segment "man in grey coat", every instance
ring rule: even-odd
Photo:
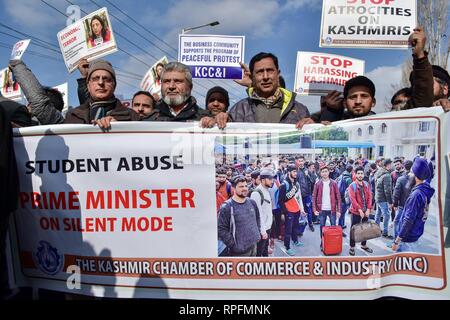
[[[392,189],[392,180],[391,175],[392,159],[385,159],[381,168],[377,172],[375,176],[375,197],[377,205],[377,209],[375,219],[376,223],[379,224],[381,223],[381,216],[383,216],[383,232],[382,236],[389,239],[393,239],[393,237],[388,234],[388,228],[390,217],[390,212],[393,208]]]

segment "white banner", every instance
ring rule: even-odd
[[[206,35],[185,35],[183,34],[179,36],[179,46],[178,61],[191,67],[192,74],[193,78],[224,79],[242,79],[242,69],[239,63],[244,62],[245,36]]]
[[[320,43],[320,47],[342,47],[365,48],[408,48],[408,39],[413,30],[417,25],[417,9],[416,0],[324,0],[323,5]]]
[[[294,91],[301,95],[324,95],[334,90],[342,92],[346,82],[350,79],[360,75],[364,75],[364,69],[365,61],[348,57],[324,53],[308,52],[298,52],[297,56],[296,73]]]
[[[22,91],[20,86],[13,74],[9,68],[5,68],[5,69],[0,70],[1,95],[6,98],[17,101],[22,99]]]
[[[197,123],[114,123],[110,134],[91,126],[73,125],[59,125],[16,130],[14,142],[20,179],[20,201],[12,233],[17,284],[80,294],[102,296],[197,299],[370,299],[388,296],[429,299],[449,299],[450,291],[447,285],[446,257],[443,244],[443,197],[439,196],[447,184],[442,162],[449,152],[444,148],[449,121],[440,108],[430,108],[377,115],[354,121],[345,121],[317,129],[306,128],[301,133],[291,125],[247,124],[245,131],[240,124],[231,124],[224,132],[218,129],[200,130]],[[319,248],[320,240],[319,232],[304,231],[301,247],[292,246],[295,256],[288,256],[282,242],[275,241],[273,253],[268,257],[218,257],[217,245],[218,235],[217,201],[219,201],[216,176],[224,165],[234,171],[243,166],[248,154],[251,162],[259,158],[277,165],[281,154],[291,157],[302,155],[308,160],[315,159],[319,150],[299,145],[307,137],[312,140],[311,145],[321,149],[321,161],[336,156],[326,143],[335,143],[346,156],[353,159],[360,157],[372,163],[377,157],[414,159],[419,151],[426,160],[436,156],[434,177],[429,186],[434,189],[423,233],[414,251],[394,252],[389,246],[393,240],[382,238],[369,240],[367,244],[374,252],[370,254],[356,246],[356,256],[349,256],[349,236],[342,240],[343,251],[334,256],[324,256]],[[348,234],[351,224],[351,214],[346,214],[346,221]],[[74,279],[82,285],[77,289],[71,284]]]
[[[10,60],[20,60],[27,48],[28,47],[31,40],[29,39],[25,39],[27,40],[22,40],[16,43],[13,48],[12,51],[11,55]]]
[[[110,20],[108,14],[107,8],[102,8],[86,16],[58,33],[57,37],[64,60],[69,72],[76,70],[79,62],[83,57],[90,61],[117,51],[118,49],[115,40]]]

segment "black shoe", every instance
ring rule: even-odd
[[[346,233],[343,232],[343,238],[347,237]]]
[[[346,229],[347,227],[345,224],[342,228],[342,229]]]
[[[309,225],[310,230],[313,232],[315,231],[315,229],[313,225],[311,225],[313,224]]]
[[[393,240],[393,236],[383,233],[382,236],[383,237],[390,240]]]

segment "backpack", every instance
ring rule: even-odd
[[[226,186],[226,191],[229,199],[230,198],[231,198],[232,195],[231,190],[232,192],[232,187],[231,183],[227,181]]]
[[[339,192],[341,196],[341,200],[343,196],[344,198],[345,196],[345,194],[348,188],[348,186],[345,179],[344,175],[342,175],[338,177],[337,181]]]
[[[345,197],[344,195],[346,205],[349,207],[351,206],[351,202],[349,192],[350,187],[350,185],[356,194],[357,188],[356,182],[354,182],[349,185],[345,192]],[[368,185],[369,184],[365,181],[363,181],[364,187],[367,187]]]
[[[251,197],[251,194],[255,192],[259,193],[261,200],[261,207],[265,201],[266,202],[270,204],[271,202],[270,200],[266,200],[264,197],[262,190],[258,189],[254,189],[254,191],[253,189],[250,195]]]

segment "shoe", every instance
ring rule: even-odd
[[[373,250],[371,248],[367,247],[361,247],[361,249],[369,253],[373,253]]]
[[[313,232],[315,231],[315,229],[313,225],[311,225],[313,224],[309,225],[310,230]]]
[[[383,233],[382,236],[383,237],[390,240],[393,240],[393,236],[386,234],[388,233]]]
[[[342,228],[342,229],[346,229],[347,227],[345,224]]]
[[[269,244],[269,248],[272,249],[274,248],[274,239],[270,239]]]
[[[343,232],[342,236],[343,234],[343,238],[346,238],[347,237],[346,233]]]
[[[320,247],[320,251],[323,252],[323,247],[321,243]]]
[[[320,221],[316,221],[314,222],[312,223],[316,225],[320,224]]]
[[[290,256],[294,256],[295,254],[294,249],[293,251],[290,247],[290,249],[286,250],[286,253]]]
[[[297,247],[303,247],[304,245],[302,242],[298,241],[293,243],[295,244],[294,245]]]
[[[273,249],[269,247],[268,250],[268,254],[271,255],[273,254]]]
[[[355,256],[355,249],[354,248],[350,248],[349,253],[350,256]]]

